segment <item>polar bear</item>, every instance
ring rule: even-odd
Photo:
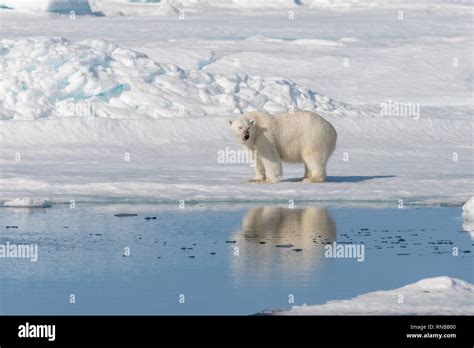
[[[230,121],[231,128],[239,143],[250,151],[255,151],[256,157],[255,169],[256,173],[255,178],[248,180],[251,182],[264,183],[274,183],[280,181],[282,174],[282,161],[293,163],[303,162],[305,166],[304,182],[324,182],[326,178],[326,164],[336,146],[337,134],[333,126],[326,120],[316,113],[304,111],[271,115],[265,112],[250,112]]]

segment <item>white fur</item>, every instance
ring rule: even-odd
[[[327,162],[336,146],[337,133],[331,124],[319,115],[311,112],[300,111],[292,113],[284,113],[273,115],[263,112],[252,112],[244,115],[231,122],[231,128],[238,141],[249,150],[256,150],[256,176],[249,181],[271,183],[280,181],[282,174],[282,161],[294,163],[303,162],[305,166],[304,182],[324,182],[326,178],[326,168]]]

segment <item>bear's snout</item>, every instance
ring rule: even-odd
[[[250,136],[249,132],[249,128],[248,128],[244,131],[243,135],[243,139],[244,141],[248,140]]]

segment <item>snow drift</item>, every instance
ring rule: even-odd
[[[330,301],[325,304],[310,306],[296,306],[288,310],[266,312],[266,314],[287,315],[474,315],[474,285],[459,279],[444,276],[424,279],[412,284],[393,290],[372,292],[347,300]]]
[[[0,64],[4,78],[0,82],[0,119],[31,120],[48,117],[95,116],[113,118],[157,118],[214,115],[225,115],[263,109],[270,112],[286,111],[292,108],[316,111],[357,114],[357,111],[342,103],[333,100],[283,78],[266,78],[239,73],[228,75],[207,73],[201,70],[188,71],[172,64],[160,64],[142,53],[101,40],[88,40],[72,42],[62,38],[34,38],[15,41],[0,40]]]

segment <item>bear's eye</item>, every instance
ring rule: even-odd
[[[239,127],[239,129],[242,129],[242,127]]]

